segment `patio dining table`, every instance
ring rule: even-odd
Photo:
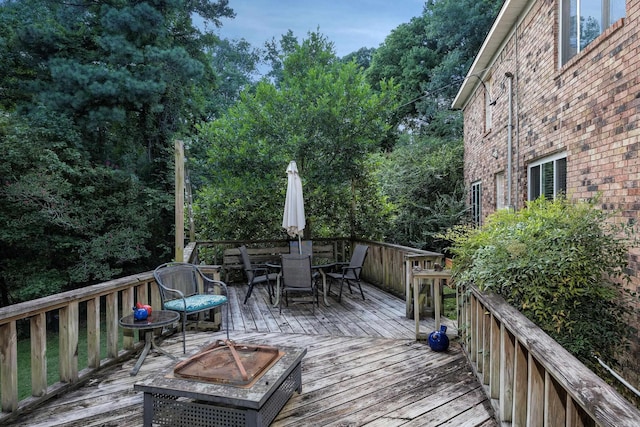
[[[327,297],[327,286],[326,271],[324,270],[330,269],[335,267],[338,263],[333,262],[331,263],[320,264],[316,265],[312,265],[312,270],[318,271],[322,278],[323,298],[323,302],[326,307],[330,306]],[[273,268],[274,270],[278,270],[278,274],[276,282],[276,298],[274,302],[273,307],[278,307],[279,303],[280,296],[281,268],[281,264],[274,262],[265,263],[269,268]]]

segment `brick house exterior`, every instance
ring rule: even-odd
[[[451,107],[464,111],[465,182],[469,189],[469,200],[475,221],[481,223],[486,216],[501,207],[522,208],[528,200],[542,193],[551,196],[557,191],[563,191],[573,199],[588,199],[601,192],[601,209],[619,211],[618,220],[629,222],[640,220],[640,12],[640,0],[506,0]],[[629,270],[632,276],[634,290],[640,291],[640,248],[629,248]],[[640,372],[640,353],[635,345],[628,371]],[[583,17],[581,31],[570,20],[576,15]]]

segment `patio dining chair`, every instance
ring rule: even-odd
[[[289,246],[290,254],[296,254],[309,255],[311,259],[313,270],[313,244],[312,240],[305,240],[301,241],[295,240],[289,241]],[[315,282],[320,276],[320,273],[317,271],[312,271],[312,276]]]
[[[290,254],[283,254],[281,257],[281,287],[280,285],[281,294],[279,300],[279,311],[282,312],[282,308],[283,298],[288,307],[289,300],[288,299],[290,294],[310,294],[313,310],[315,313],[315,307],[314,303],[318,306],[318,296],[317,287],[312,272],[311,259],[310,255]]]
[[[224,282],[211,279],[202,272],[197,265],[179,262],[169,262],[158,266],[154,271],[154,276],[159,289],[161,300],[162,310],[170,310],[179,312],[182,320],[183,351],[186,355],[186,320],[189,315],[212,310],[223,305],[227,305],[225,323],[227,336],[229,340],[229,311],[227,286]],[[200,282],[204,292],[206,292],[214,286],[218,286],[224,290],[224,295],[205,293],[200,293]]]
[[[329,293],[333,282],[340,282],[340,287],[338,301],[341,301],[342,292],[344,283],[347,283],[350,293],[352,293],[351,284],[357,285],[364,301],[365,297],[360,282],[360,276],[365,258],[368,250],[368,245],[357,244],[355,248],[349,263],[338,263],[342,264],[340,272],[329,272],[325,275],[330,279],[329,284]]]
[[[269,273],[269,267],[263,264],[252,264],[246,246],[239,247],[243,263],[243,267],[247,278],[248,290],[244,299],[244,304],[246,304],[252,293],[254,285],[266,283],[268,287],[268,291],[270,304],[273,304],[273,298],[274,293],[273,284],[276,282],[278,274],[276,273]]]

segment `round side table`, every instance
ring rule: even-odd
[[[178,312],[166,310],[153,310],[150,316],[144,320],[136,320],[133,314],[122,317],[119,321],[120,326],[127,329],[137,329],[145,331],[145,345],[142,352],[130,374],[132,376],[136,376],[142,364],[150,351],[154,350],[175,360],[179,360],[176,357],[168,353],[156,345],[152,329],[169,325],[174,323],[180,319],[180,315]]]

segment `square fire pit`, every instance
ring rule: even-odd
[[[211,426],[266,426],[271,423],[295,391],[301,392],[301,362],[306,353],[306,349],[286,347],[274,347],[218,342],[207,347],[198,353],[163,372],[150,376],[134,385],[134,390],[144,391],[144,426],[174,426],[178,427]]]

